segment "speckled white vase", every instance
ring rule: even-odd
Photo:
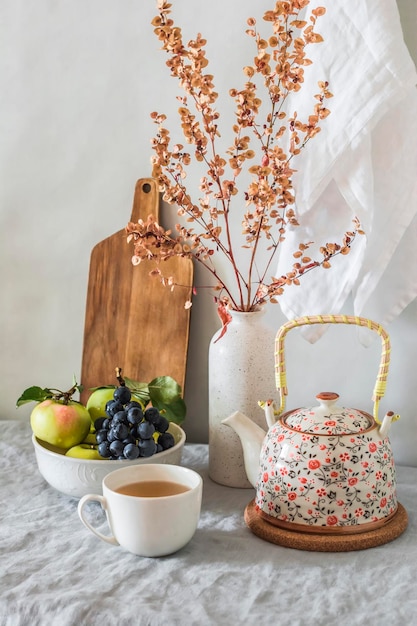
[[[216,482],[230,487],[253,488],[246,477],[241,443],[235,431],[220,422],[238,409],[263,428],[265,428],[264,411],[258,406],[258,401],[274,397],[276,392],[274,368],[274,347],[276,331],[267,325],[264,318],[264,310],[253,312],[242,312],[230,311],[232,318],[223,337],[218,339],[220,331],[216,332],[211,341],[209,351],[209,476]]]

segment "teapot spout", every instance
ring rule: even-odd
[[[255,489],[257,483],[260,461],[260,456],[262,444],[266,434],[262,428],[261,428],[241,412],[237,411],[221,421],[222,423],[228,425],[234,430],[241,440],[243,451],[245,468],[248,480]]]
[[[379,428],[379,434],[381,438],[382,439],[383,439],[387,436],[391,426],[392,422],[397,420],[399,419],[399,415],[395,415],[392,411],[388,411],[390,412],[387,412],[383,419],[381,426]]]

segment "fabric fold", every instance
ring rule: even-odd
[[[317,249],[326,242],[341,240],[346,230],[351,230],[353,217],[358,216],[367,235],[357,237],[348,256],[333,258],[331,270],[316,270],[303,278],[301,287],[288,289],[280,299],[282,311],[289,318],[300,316],[341,312],[348,298],[352,295],[354,314],[372,318],[384,325],[393,320],[417,295],[417,266],[415,262],[417,207],[417,71],[404,42],[397,6],[395,0],[362,1],[325,0],[319,3],[328,9],[316,27],[325,41],[307,52],[313,63],[306,71],[305,93],[313,93],[318,80],[327,80],[334,96],[328,103],[332,114],[322,123],[322,132],[317,135],[297,159],[297,173],[294,178],[297,211],[301,226],[290,231],[281,248],[276,275],[285,274],[294,262],[292,254],[300,242],[315,241],[308,255],[318,259]],[[318,339],[326,328],[313,326],[303,329],[304,336],[311,341]],[[301,120],[309,115],[311,103],[306,98],[296,110]],[[366,344],[369,334],[360,338]]]

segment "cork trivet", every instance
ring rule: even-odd
[[[269,542],[283,546],[302,550],[328,552],[338,552],[360,550],[382,545],[395,539],[406,529],[408,522],[408,515],[403,506],[399,503],[397,511],[390,521],[380,528],[355,534],[343,535],[329,535],[299,532],[279,528],[262,519],[255,510],[255,500],[252,500],[245,509],[244,516],[245,521],[250,530],[259,537]]]

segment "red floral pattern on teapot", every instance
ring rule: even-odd
[[[340,419],[324,420],[321,430],[327,430],[329,420],[342,434],[328,435],[317,435],[294,429],[293,424],[303,428],[302,416],[306,416],[307,423],[311,425],[311,416],[317,417],[316,412],[299,410],[283,416],[269,431],[263,443],[256,498],[256,506],[268,519],[277,525],[289,523],[305,525],[313,529],[320,527],[355,527],[360,524],[377,523],[394,514],[397,508],[395,466],[388,438],[378,438],[378,426],[370,415],[361,412],[337,410],[339,417],[343,414],[368,427],[362,432],[345,432]],[[317,412],[322,412],[323,401]],[[361,414],[358,421],[356,413]]]

